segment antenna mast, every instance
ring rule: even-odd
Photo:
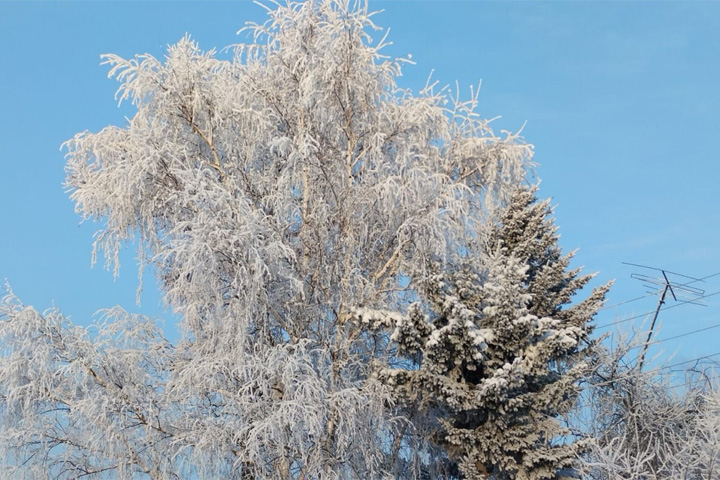
[[[652,290],[648,293],[660,294],[658,303],[645,341],[640,355],[638,361],[637,369],[641,372],[645,358],[654,330],[659,313],[664,303],[668,292],[672,295],[673,300],[705,306],[697,302],[706,292],[701,289],[688,286],[693,283],[703,281],[702,279],[691,277],[666,270],[627,262],[622,262],[623,264],[657,271],[661,272],[662,277],[651,277],[647,275],[635,273],[631,274],[631,278],[644,282],[645,286]],[[690,280],[683,283],[671,281],[668,275],[680,277]],[[678,297],[683,297],[688,300],[679,300]]]

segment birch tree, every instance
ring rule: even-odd
[[[80,133],[66,143],[68,189],[80,216],[101,223],[93,245],[117,275],[121,245],[136,241],[141,272],[149,265],[158,277],[167,305],[181,317],[182,340],[174,345],[163,338],[154,320],[109,309],[94,331],[74,325],[57,310],[38,312],[9,293],[0,309],[0,449],[4,470],[13,478],[375,478],[419,475],[419,470],[407,470],[393,447],[405,423],[395,415],[388,386],[370,375],[371,359],[388,358],[387,338],[350,323],[355,308],[406,310],[435,262],[483,261],[482,247],[495,207],[523,177],[533,149],[515,134],[496,135],[476,111],[477,91],[467,100],[430,82],[416,95],[395,83],[408,60],[383,56],[387,33],[375,25],[365,3],[346,0],[322,0],[273,5],[265,23],[246,27],[249,42],[231,46],[227,54],[201,50],[189,36],[170,47],[164,60],[145,54],[126,59],[108,53],[102,59],[120,85],[116,97],[135,106],[127,125]]]
[[[619,478],[631,480],[658,480],[663,479],[708,480],[720,478],[720,391],[714,383],[716,378],[707,364],[698,363],[695,368],[701,372],[701,377],[688,370],[683,381],[666,368],[660,367],[644,372],[638,371],[636,362],[626,362],[635,356],[643,344],[637,341],[627,342],[621,341],[615,347],[602,352],[600,362],[584,400],[585,405],[573,423],[577,431],[587,438],[587,452],[583,456],[582,469],[584,477],[593,480],[609,480]]]

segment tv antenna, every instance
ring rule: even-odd
[[[707,306],[700,301],[705,294],[705,290],[690,286],[691,284],[704,281],[700,279],[658,268],[626,262],[622,262],[623,264],[655,271],[660,272],[659,276],[653,276],[637,273],[632,273],[631,278],[641,281],[648,290],[651,295],[659,294],[659,300],[651,322],[649,331],[638,361],[638,371],[642,370],[645,358],[660,310],[665,302],[668,292],[670,293],[674,301],[703,306]],[[674,280],[679,277],[679,281]]]

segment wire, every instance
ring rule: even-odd
[[[699,361],[700,360],[720,355],[720,352],[695,358],[690,360],[656,368],[646,372],[632,372],[608,381],[590,385],[592,387],[596,387],[606,385],[617,381],[636,377],[641,375],[656,374],[660,372],[680,365]],[[674,336],[666,338],[645,344],[635,346],[628,349],[628,351],[634,350],[646,346],[655,345],[701,332],[713,329],[720,328],[720,323],[711,326],[695,330]]]
[[[702,360],[720,355],[720,351],[712,354],[706,355],[689,360],[681,362],[680,362],[662,367],[662,369],[671,369],[678,366],[685,364],[697,362],[700,360]]]
[[[677,285],[678,286],[686,286],[700,281],[704,281],[710,278],[720,275],[720,272],[715,272],[717,273],[714,273],[698,279],[693,279],[692,281]],[[692,278],[690,277],[685,277],[688,278]],[[669,272],[667,273],[671,273],[673,272]]]
[[[647,343],[648,346],[662,343],[687,336],[704,331],[713,329],[720,328],[720,323],[711,326],[700,329],[695,330],[674,336],[651,342]],[[632,348],[635,349],[640,347],[638,346]]]
[[[682,384],[672,385],[671,385],[666,388],[670,389],[673,389],[687,386],[693,384],[696,386],[704,383],[708,383],[708,379],[699,378],[701,379],[694,379]]]
[[[601,325],[594,327],[597,329],[603,328],[628,322],[635,319],[647,316],[653,314],[655,310],[644,313],[621,320]],[[659,311],[663,311],[681,306],[699,300],[711,297],[720,294],[720,290],[700,297],[692,301],[681,301],[677,303],[660,309]]]
[[[696,378],[681,384],[670,385],[665,388],[670,389],[674,389],[688,386],[689,385],[697,386],[704,383],[708,384],[708,379]],[[576,405],[576,409],[580,410],[593,407],[593,403],[586,403],[578,402]],[[588,385],[590,387],[602,386],[612,382],[604,382],[606,383]],[[621,380],[630,377],[622,377],[617,380]]]
[[[650,296],[654,296],[658,294],[656,293],[648,293],[648,294],[638,297],[625,301],[606,306],[602,307],[597,311],[601,311],[612,308],[622,305],[626,304],[649,297]]]
[[[645,372],[632,371],[625,375],[620,376],[612,380],[589,385],[591,387],[598,387],[618,381],[635,377],[642,375],[654,374],[683,365],[718,356],[720,356],[720,351],[712,354],[706,355],[664,366]],[[719,295],[720,291],[716,291],[709,294],[701,296],[692,301],[682,301],[672,305],[620,320],[597,326],[596,328],[603,328],[628,322],[632,320],[648,316],[658,311],[663,311],[717,295]],[[645,344],[633,347],[628,350],[633,350],[644,346],[654,345],[684,337],[705,331],[720,328],[720,323],[706,327],[691,331]],[[633,302],[656,294],[649,294],[632,299],[602,308],[601,310]],[[685,285],[708,279],[720,275],[720,272],[708,276],[688,282]],[[689,385],[692,381],[685,384],[675,385],[668,388],[677,388]]]
[[[652,292],[645,295],[628,300],[606,306],[602,307],[597,311],[601,311],[619,306],[631,303],[651,296],[655,296],[659,294],[659,292]],[[681,284],[677,285],[678,287],[686,286],[699,281],[704,281],[710,278],[720,275],[720,272],[716,272],[716,273],[697,279]],[[605,325],[595,328],[601,328],[604,326],[608,326],[613,325],[618,323],[618,322],[610,324]],[[641,316],[647,315],[655,312],[653,311],[646,314],[634,317],[632,318],[638,318]],[[631,320],[627,319],[623,321]],[[630,265],[635,265],[633,264],[627,264]]]
[[[714,357],[720,355],[720,351],[715,353],[698,357],[685,361],[674,363],[674,364],[657,367],[651,370],[643,372],[642,371],[638,372],[633,370],[628,373],[609,380],[593,384],[589,384],[588,387],[599,387],[611,384],[616,382],[641,376],[647,376],[651,374],[657,374],[665,370],[669,370],[673,368],[681,365],[700,361],[701,360]],[[642,346],[635,346],[628,350],[633,350]],[[691,332],[680,336],[684,336],[695,332]],[[715,328],[718,326],[714,326],[711,328]],[[701,330],[707,330],[706,328]]]

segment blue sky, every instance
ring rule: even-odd
[[[391,29],[389,55],[412,55],[416,65],[407,67],[399,83],[418,91],[432,69],[440,83],[459,84],[464,91],[481,80],[480,111],[484,117],[502,116],[493,126],[516,131],[525,123],[524,137],[535,145],[542,195],[553,199],[565,249],[579,248],[575,263],[598,273],[598,282],[617,278],[609,305],[645,295],[644,286],[629,275],[643,270],[623,265],[623,261],[654,266],[700,278],[720,271],[718,198],[720,118],[720,2],[640,1],[370,1],[371,8],[385,10],[375,21]],[[161,57],[167,44],[176,42],[187,32],[206,49],[238,42],[235,32],[248,20],[262,21],[265,11],[249,1],[198,2],[0,2],[0,138],[0,278],[7,278],[18,296],[41,310],[55,304],[79,323],[86,324],[95,310],[120,304],[131,310],[165,317],[152,281],[147,280],[141,307],[134,304],[137,278],[130,249],[117,281],[100,265],[90,269],[90,246],[96,225],[80,222],[62,186],[64,161],[59,145],[79,131],[122,123],[131,110],[118,108],[113,97],[117,84],[106,78],[107,69],[99,65],[99,54],[112,52],[126,57],[145,52]],[[707,307],[681,306],[660,314],[664,325],[659,340],[720,324],[720,297],[707,298]],[[677,362],[720,351],[720,327],[659,344]],[[600,325],[655,309],[656,297],[650,297],[603,311],[597,320]],[[719,275],[698,285],[709,293],[720,291]]]

